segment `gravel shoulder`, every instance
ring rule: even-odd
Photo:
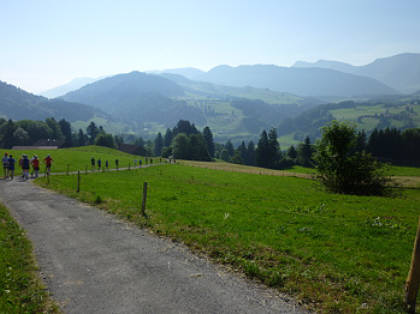
[[[154,235],[145,230],[121,221],[101,210],[88,206],[68,197],[37,187],[30,182],[10,181],[0,180],[0,201],[4,203],[27,233],[34,246],[36,258],[41,270],[41,274],[53,297],[65,313],[304,313],[292,300],[274,291],[244,278],[193,254],[184,246]]]

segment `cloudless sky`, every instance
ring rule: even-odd
[[[244,64],[273,64],[290,67],[296,60],[313,61],[320,59],[338,60],[358,65],[367,64],[375,59],[405,52],[420,52],[420,0],[397,0],[301,0],[297,1],[267,0],[134,0],[79,0],[64,1],[48,0],[0,0],[0,79],[32,92],[39,92],[65,83],[76,77],[95,77],[138,70],[143,71],[192,66],[205,70],[221,64],[237,65]]]

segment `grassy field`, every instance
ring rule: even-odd
[[[36,272],[36,267],[33,259],[31,243],[26,238],[24,232],[17,224],[9,214],[6,208],[0,203],[0,313],[45,313],[58,312],[57,307],[51,303],[46,292],[38,279]]]
[[[223,171],[180,165],[167,165],[136,170],[83,175],[80,195],[74,192],[76,181],[75,176],[57,176],[52,178],[50,188],[99,206],[140,225],[146,225],[156,233],[174,238],[222,263],[228,264],[282,291],[295,296],[313,309],[329,312],[370,312],[387,313],[403,311],[403,287],[408,271],[419,212],[420,190],[403,190],[401,195],[395,198],[350,196],[326,193],[316,181],[293,177],[269,176]],[[148,205],[148,221],[141,217],[139,211],[141,185],[145,181],[149,182]],[[46,180],[39,178],[38,183],[44,185]]]
[[[105,147],[95,146],[84,146],[80,147],[53,150],[18,150],[14,151],[12,150],[0,149],[0,154],[3,158],[4,153],[7,152],[13,155],[17,161],[23,154],[27,154],[30,158],[36,154],[42,161],[49,153],[53,159],[52,172],[65,172],[69,164],[69,171],[83,170],[87,167],[91,169],[90,161],[93,156],[96,160],[101,157],[102,165],[105,168],[105,161],[109,160],[109,168],[115,168],[115,160],[118,159],[120,168],[127,167],[130,161],[132,167],[134,159],[142,159],[144,163],[144,158]],[[43,162],[42,162],[41,172],[46,171]],[[21,173],[19,167],[16,167],[17,173]]]

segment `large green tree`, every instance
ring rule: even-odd
[[[319,174],[318,178],[329,190],[339,193],[365,195],[383,195],[389,192],[387,185],[389,180],[384,174],[382,165],[369,154],[364,151],[357,151],[357,134],[355,128],[351,125],[334,121],[329,125],[324,127],[322,133],[322,139],[318,145],[315,157]]]
[[[211,158],[213,158],[215,153],[215,146],[212,132],[208,126],[206,126],[203,130],[203,136],[206,144],[207,150]]]

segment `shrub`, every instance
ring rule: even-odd
[[[390,190],[388,186],[390,179],[384,173],[384,166],[370,155],[364,151],[357,151],[357,134],[355,128],[349,124],[333,121],[331,124],[323,128],[322,139],[318,145],[315,157],[319,174],[318,178],[323,185],[332,192],[348,194],[367,195],[382,195],[389,194]]]

